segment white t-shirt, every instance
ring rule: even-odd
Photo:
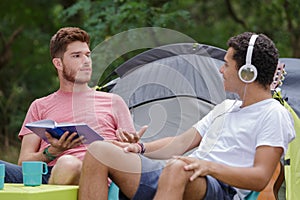
[[[210,113],[197,123],[194,126],[202,137],[202,140],[198,148],[189,156],[237,167],[249,167],[253,166],[254,158],[257,147],[263,145],[278,147],[282,147],[285,153],[289,143],[295,136],[295,132],[293,124],[293,119],[288,110],[281,105],[276,99],[268,99],[240,109],[242,102],[237,100],[226,100],[214,108]],[[243,193],[238,196],[243,197],[250,191],[239,191]]]

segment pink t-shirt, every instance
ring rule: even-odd
[[[64,92],[60,90],[40,99],[36,99],[30,106],[19,134],[19,138],[22,139],[24,135],[32,133],[25,126],[26,123],[33,122],[38,120],[49,119],[56,121],[57,123],[68,122],[85,123],[106,139],[113,140],[117,139],[115,132],[119,128],[132,132],[135,131],[131,115],[126,104],[121,97],[115,94],[96,91],[92,89],[86,92]],[[82,160],[87,148],[86,144],[66,151],[59,156],[67,154],[75,156]],[[38,151],[42,151],[49,144],[42,140]],[[57,159],[48,163],[49,166],[53,166],[56,162]]]

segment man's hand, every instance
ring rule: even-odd
[[[67,131],[62,135],[60,139],[57,139],[51,136],[51,134],[47,132],[45,134],[48,140],[51,145],[55,150],[55,155],[57,155],[65,151],[66,150],[76,147],[82,144],[84,140],[84,138],[85,137],[81,136],[78,138],[74,139],[77,135],[77,133],[75,132],[71,134]]]
[[[114,144],[124,149],[125,152],[139,153],[141,152],[141,148],[139,144],[137,143],[127,143],[116,141],[110,141]]]
[[[118,140],[122,142],[133,143],[137,143],[143,135],[147,129],[149,127],[145,125],[146,126],[143,126],[140,130],[140,131],[134,133],[130,133],[120,128],[116,131],[116,133]]]
[[[192,181],[196,179],[196,178],[200,176],[204,176],[209,175],[209,162],[204,160],[202,160],[195,158],[183,156],[176,156],[173,158],[178,159],[183,161],[188,164],[184,166],[184,170],[189,171],[193,171],[193,175],[190,177],[190,181]]]

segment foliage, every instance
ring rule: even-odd
[[[72,17],[80,15],[84,21],[83,28],[89,32],[92,36],[92,42],[91,47],[92,49],[102,42],[109,39],[113,36],[127,30],[143,27],[171,27],[175,30],[178,26],[178,22],[189,22],[189,13],[185,10],[177,10],[176,1],[173,2],[169,1],[149,1],[145,0],[139,1],[129,1],[117,0],[113,1],[109,0],[95,1],[91,1],[79,0],[78,2],[62,12],[60,18],[66,22]],[[141,52],[139,49],[135,51],[122,55],[113,62],[100,79],[101,82],[112,73],[113,69],[120,64],[134,55]],[[111,80],[113,76],[108,79]]]
[[[192,0],[186,1],[151,1],[141,0],[137,1],[127,0],[115,0],[89,1],[79,0],[79,1],[63,11],[59,17],[67,22],[69,18],[80,15],[84,22],[83,27],[91,33],[93,40],[92,48],[101,42],[108,39],[114,35],[127,30],[142,27],[162,27],[176,30],[190,36],[200,43],[208,44],[222,48],[226,48],[226,40],[231,36],[246,31],[251,31],[260,33],[264,33],[273,39],[277,45],[281,53],[281,57],[299,57],[300,47],[298,18],[291,18],[291,12],[298,16],[299,4],[294,0],[281,0],[271,1],[247,0],[243,1],[231,0],[217,0],[211,1],[207,0],[197,1]],[[121,63],[134,55],[134,53],[129,53],[125,55],[120,55],[119,59],[108,68],[101,79],[108,76],[113,69]]]
[[[62,12],[60,18],[66,22],[71,18],[77,15],[81,15],[83,22],[83,28],[87,30],[93,37],[92,47],[95,47],[99,43],[108,38],[123,31],[135,28],[152,26],[167,27],[175,27],[179,19],[182,21],[188,21],[189,12],[182,10],[174,10],[174,2],[172,3],[168,1],[145,1],[147,0],[137,1],[112,0],[93,1],[79,0],[78,2]]]
[[[0,76],[2,77],[0,80],[0,142],[6,146],[13,144],[17,141],[17,134],[21,126],[30,102],[35,98],[54,90],[54,87],[57,87],[57,82],[55,78],[55,74],[49,58],[48,46],[50,34],[56,29],[51,22],[52,6],[48,7],[49,1],[22,1],[12,0],[10,1],[1,1],[0,5],[1,11],[1,18],[3,19],[0,24],[1,49],[0,60]]]
[[[17,164],[18,162],[18,157],[20,150],[20,144],[16,145],[11,145],[7,147],[1,146],[3,147],[0,147],[1,156],[0,157],[1,160],[4,160],[11,163]]]

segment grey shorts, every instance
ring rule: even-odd
[[[157,189],[159,177],[164,167],[164,165],[158,161],[152,160],[147,158],[143,156],[140,156],[142,165],[142,170],[140,183],[137,191],[132,199],[133,200],[152,200],[154,197]],[[232,187],[219,181],[211,176],[206,176],[207,184],[207,189],[206,193],[205,200],[232,200],[234,195],[236,194],[236,190]],[[119,190],[119,200],[128,200],[128,198]]]
[[[158,180],[164,166],[163,164],[158,161],[152,160],[141,155],[140,155],[142,167],[142,171],[141,176],[140,183],[137,191],[132,199],[133,200],[151,200],[153,199],[157,189],[158,184]],[[119,193],[119,200],[129,200],[120,190]]]
[[[206,194],[204,200],[232,200],[235,194],[237,193],[235,189],[232,187],[210,176],[206,176],[207,184],[207,189]]]

